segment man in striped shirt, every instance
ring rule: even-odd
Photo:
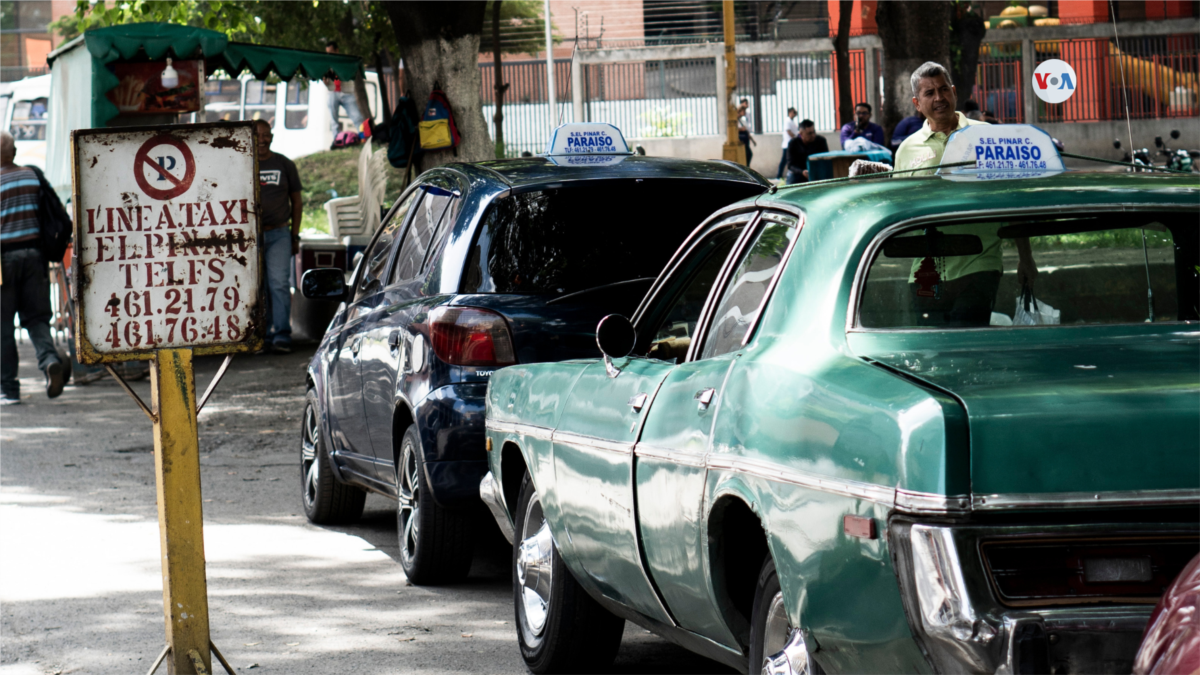
[[[12,135],[4,130],[0,135],[0,322],[0,405],[20,404],[20,384],[18,378],[18,354],[14,332],[14,318],[19,311],[22,328],[26,330],[35,349],[39,367],[45,375],[48,397],[57,397],[63,390],[65,370],[53,341],[49,324],[52,315],[48,266],[41,249],[42,235],[39,214],[40,180],[34,169],[15,165],[15,143]]]

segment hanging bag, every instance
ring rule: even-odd
[[[1059,325],[1061,316],[1061,311],[1043,302],[1038,302],[1033,295],[1031,287],[1027,284],[1023,286],[1021,294],[1017,298],[1015,311],[1012,321],[1012,325]]]
[[[445,94],[436,84],[424,109],[419,127],[420,143],[421,150],[440,150],[456,148],[460,141],[460,136],[455,123],[451,107]]]

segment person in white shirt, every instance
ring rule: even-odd
[[[782,143],[782,152],[776,178],[783,179],[784,171],[788,165],[788,143],[799,134],[799,125],[796,120],[798,113],[794,107],[787,108],[787,118],[785,122]]]

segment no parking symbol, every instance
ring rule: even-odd
[[[191,185],[196,173],[196,165],[194,157],[187,144],[172,136],[164,134],[151,138],[141,145],[134,158],[134,173],[137,184],[147,196],[157,200],[170,200],[186,192]]]

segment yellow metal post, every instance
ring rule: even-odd
[[[725,97],[727,104],[727,139],[723,147],[723,159],[746,165],[745,149],[738,139],[737,121],[738,117],[736,104],[734,100],[737,80],[735,45],[734,0],[724,0],[723,7],[725,78]]]
[[[195,387],[191,349],[164,349],[157,352],[151,368],[151,391],[154,420],[155,459],[163,577],[164,611],[167,644],[170,648],[168,672],[175,675],[194,675],[211,671],[210,640],[203,530]]]

